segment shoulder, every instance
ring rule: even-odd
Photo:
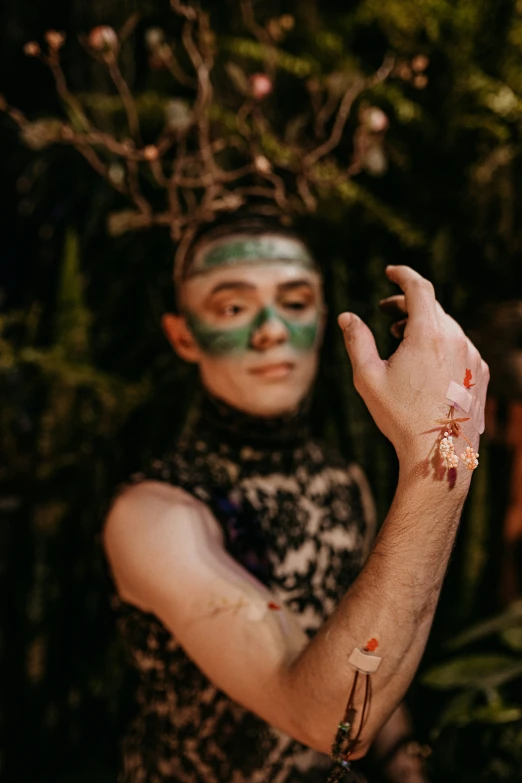
[[[189,560],[195,565],[199,552],[203,551],[202,542],[222,546],[223,542],[221,529],[208,508],[200,501],[180,488],[157,481],[144,481],[127,488],[116,498],[108,513],[103,530],[103,545],[120,595],[125,599],[136,603],[133,593],[142,580],[149,580],[157,571],[170,570]]]
[[[126,533],[135,533],[142,527],[155,533],[164,526],[176,519],[180,527],[189,517],[192,523],[195,519],[202,523],[207,521],[210,514],[207,507],[191,494],[180,488],[163,482],[152,480],[146,480],[127,487],[117,496],[112,505],[107,516],[104,529],[104,539],[107,541]]]

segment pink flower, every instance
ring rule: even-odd
[[[157,159],[159,154],[156,146],[152,145],[147,145],[143,150],[143,155],[145,160],[152,161]]]
[[[428,77],[424,74],[418,74],[414,77],[413,82],[413,86],[418,89],[425,89],[428,84]]]
[[[23,49],[24,54],[28,56],[35,57],[39,55],[41,51],[40,47],[38,43],[34,41],[30,41],[25,44]]]
[[[411,64],[413,71],[417,73],[420,72],[425,71],[429,64],[429,58],[425,55],[420,54],[415,56],[412,60]]]
[[[365,113],[365,119],[369,130],[376,133],[380,133],[386,131],[389,125],[389,120],[387,116],[380,108],[374,107],[369,107]]]
[[[63,45],[65,41],[65,34],[61,32],[54,30],[47,30],[44,36],[47,43],[50,49],[55,50],[60,49]]]
[[[263,100],[273,91],[273,85],[271,79],[265,73],[254,73],[249,78],[252,96],[256,100]]]
[[[272,166],[269,160],[265,156],[261,155],[257,155],[254,159],[254,163],[255,169],[259,172],[263,174],[269,174],[272,170]]]
[[[98,26],[92,29],[88,37],[88,44],[94,49],[101,51],[115,49],[118,44],[118,38],[114,28],[107,26]]]

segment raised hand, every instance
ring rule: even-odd
[[[352,364],[354,384],[364,400],[377,425],[394,446],[402,466],[411,466],[426,458],[436,437],[437,422],[447,415],[448,403],[445,397],[448,379],[462,385],[467,370],[471,371],[474,384],[472,390],[476,412],[483,413],[489,376],[489,370],[479,353],[458,324],[447,314],[436,300],[433,285],[408,266],[390,266],[385,269],[387,277],[399,286],[403,293],[384,301],[384,306],[403,314],[402,324],[395,330],[398,336],[403,329],[403,339],[394,354],[385,361],[379,356],[373,335],[367,325],[352,313],[342,313],[337,320],[343,331],[346,348]],[[471,421],[463,424],[463,431],[476,448],[478,441],[478,431]]]

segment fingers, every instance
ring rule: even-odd
[[[408,322],[408,318],[397,321],[390,326],[390,331],[393,337],[399,340],[403,339],[404,335],[404,332]]]
[[[401,340],[404,336],[405,330],[408,325],[408,319],[403,317],[408,315],[405,294],[398,294],[382,299],[379,303],[379,307],[383,313],[398,320],[390,326],[390,332],[396,338]],[[438,328],[451,332],[456,337],[463,337],[462,327],[450,316],[446,313],[438,301],[435,301],[435,308],[437,319]]]
[[[390,280],[400,286],[404,294],[404,304],[409,317],[410,325],[415,327],[415,333],[422,334],[429,328],[437,329],[437,305],[433,285],[414,270],[406,266],[387,266],[386,274]]]
[[[370,329],[359,317],[352,313],[342,313],[337,320],[342,330],[345,344],[352,366],[355,386],[360,391],[362,387],[373,385],[378,379],[384,375],[385,367],[384,362],[380,359],[374,337]]]
[[[395,318],[401,318],[405,315],[407,315],[407,311],[404,294],[399,294],[387,297],[379,301],[379,309],[385,314]]]
[[[381,299],[378,306],[382,312],[388,316],[399,319],[390,326],[390,331],[393,337],[397,339],[403,339],[405,330],[407,323],[407,312],[404,294],[398,294]]]

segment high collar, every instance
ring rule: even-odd
[[[197,419],[192,424],[191,429],[194,435],[210,436],[218,442],[241,447],[248,446],[271,449],[287,449],[296,447],[304,443],[309,437],[309,421],[310,395],[303,400],[296,411],[276,417],[256,417],[233,407],[203,390]]]

